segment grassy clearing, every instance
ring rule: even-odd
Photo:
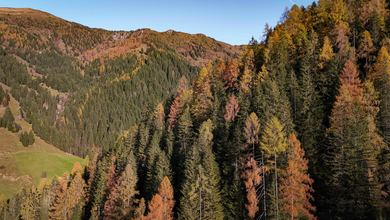
[[[11,98],[9,106],[15,118],[15,122],[21,126],[22,130],[17,133],[13,133],[4,128],[0,128],[0,200],[6,199],[13,196],[25,186],[32,184],[38,184],[43,176],[50,179],[56,176],[61,176],[71,170],[75,162],[79,162],[83,165],[87,162],[83,159],[64,152],[53,146],[35,135],[35,142],[32,146],[25,147],[20,143],[19,136],[22,131],[29,131],[32,129],[30,124],[20,117],[19,103],[12,97]],[[0,116],[2,116],[5,109],[4,107],[0,107]],[[4,85],[0,85],[6,88]]]
[[[13,155],[13,159],[16,165],[16,173],[21,176],[22,175],[28,175],[32,177],[34,184],[38,184],[42,177],[52,178],[63,174],[70,171],[75,163],[78,162],[82,164],[84,163],[83,159],[74,156],[63,154],[52,153],[44,152],[18,152]]]

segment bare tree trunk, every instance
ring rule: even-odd
[[[261,157],[262,163],[261,161],[262,165],[262,172],[263,188],[263,194],[264,192],[263,199],[263,203],[264,215],[264,219],[266,220],[267,215],[266,214],[266,189],[265,172],[264,156],[264,152],[262,152],[262,159]]]

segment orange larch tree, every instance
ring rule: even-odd
[[[235,95],[231,95],[228,102],[225,107],[225,111],[224,118],[226,122],[229,122],[234,121],[235,117],[236,117],[240,109],[238,101]]]
[[[291,134],[289,138],[290,149],[288,155],[288,165],[283,178],[281,182],[280,189],[280,194],[281,210],[284,215],[289,217],[289,219],[298,219],[303,216],[306,219],[316,219],[313,213],[315,211],[315,207],[310,203],[313,198],[311,194],[313,191],[312,187],[313,181],[308,174],[308,160],[304,158],[305,156],[304,150],[302,148],[300,143],[295,134]]]
[[[131,206],[135,206],[135,196],[139,193],[136,189],[137,180],[138,180],[134,166],[130,163],[126,165],[125,169],[118,179],[115,183],[110,192],[104,206],[104,219],[119,219],[123,218],[128,215],[131,210],[137,208]],[[134,160],[132,156],[130,160]]]
[[[246,196],[247,200],[245,206],[248,212],[248,217],[252,219],[254,219],[256,215],[256,214],[259,210],[257,196],[256,192],[256,188],[262,181],[261,175],[262,171],[263,170],[259,167],[258,167],[257,163],[253,157],[250,157],[247,161],[244,167],[244,171],[242,174],[242,176],[246,190],[247,194]]]
[[[225,84],[225,88],[228,89],[232,89],[232,90],[236,89],[238,85],[239,69],[239,65],[238,60],[234,59],[229,61],[228,61],[223,72],[222,77]]]
[[[330,119],[330,126],[327,131],[327,138],[329,142],[325,157],[325,168],[329,174],[326,181],[329,188],[327,193],[334,193],[328,203],[335,217],[346,219],[354,219],[358,218],[371,219],[375,217],[378,212],[377,208],[381,195],[380,189],[381,185],[378,181],[378,155],[385,145],[376,125],[376,116],[377,112],[376,108],[373,104],[372,95],[368,95],[361,82],[355,63],[349,59],[346,63],[340,76],[340,82],[339,93],[334,104]]]
[[[162,181],[159,187],[158,192],[157,194],[153,196],[148,206],[149,212],[147,216],[146,217],[147,220],[169,220],[173,219],[173,209],[175,201],[174,202],[173,188],[168,177],[166,176],[165,176]]]

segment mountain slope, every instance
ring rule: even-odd
[[[216,59],[231,59],[237,57],[242,48],[220,42],[201,34],[193,35],[174,31],[158,32],[147,29],[132,31],[110,31],[88,27],[56,17],[45,12],[29,9],[0,8],[0,81],[10,87],[13,95],[19,102],[34,130],[40,137],[66,151],[80,155],[86,155],[90,146],[111,146],[120,132],[138,121],[148,108],[170,97],[180,78],[184,77],[191,80],[199,68]]]
[[[35,136],[35,142],[31,145],[27,147],[23,146],[19,139],[19,135],[23,132],[32,130],[32,126],[21,117],[19,103],[11,96],[9,104],[11,111],[15,117],[15,121],[21,128],[20,132],[14,133],[4,128],[0,128],[0,202],[13,196],[23,188],[28,187],[32,184],[38,185],[42,178],[46,178],[51,179],[55,176],[61,176],[66,172],[70,172],[75,162],[86,164],[84,159],[65,153],[54,146]],[[0,115],[3,116],[5,108],[4,106],[0,106]],[[10,89],[4,85],[0,85],[2,87],[6,90]]]
[[[221,59],[236,55],[240,52],[240,47],[230,45],[220,42],[201,34],[197,34],[193,35],[170,30],[165,32],[158,32],[148,29],[142,29],[134,31],[109,31],[101,29],[91,28],[72,22],[67,21],[45,12],[31,9],[0,8],[0,29],[3,33],[1,37],[2,44],[12,48],[20,47],[26,50],[36,50],[41,51],[49,48],[58,50],[67,55],[78,57],[81,60],[90,61],[97,58],[107,57],[111,58],[130,53],[138,53],[143,49],[147,49],[151,47],[155,47],[174,50],[184,57],[188,61],[195,65],[203,65],[212,60],[217,58]]]

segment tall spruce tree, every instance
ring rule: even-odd
[[[328,115],[330,115],[337,92],[337,90],[339,83],[339,73],[342,67],[340,64],[340,60],[336,56],[333,50],[333,46],[331,42],[327,36],[325,36],[324,40],[319,56],[319,66],[318,77],[313,78],[315,83],[315,87],[316,87],[321,99],[324,113],[324,117],[322,120],[325,127],[328,127],[329,122]]]
[[[317,40],[317,34],[312,33],[309,39],[305,41],[305,47],[303,56],[300,62],[300,69],[299,73],[300,77],[300,85],[299,89],[300,99],[298,103],[298,114],[296,122],[296,128],[300,135],[303,147],[309,158],[311,158],[311,169],[315,169],[317,154],[317,147],[319,141],[324,134],[323,118],[325,117],[323,110],[324,107],[316,87],[314,78],[316,77],[318,67],[317,66],[317,56],[316,52]]]
[[[104,206],[104,217],[108,219],[122,219],[126,217],[134,217],[131,212],[136,209],[137,203],[135,196],[139,193],[136,189],[137,179],[136,169],[134,157],[131,152],[131,156],[129,157],[129,161],[124,170],[116,181],[114,187],[111,189]]]
[[[155,192],[157,191],[159,184],[164,176],[170,176],[170,164],[168,159],[164,151],[160,147],[161,136],[160,136],[159,132],[155,132],[146,153],[147,157],[146,170],[146,178],[143,185],[144,187],[144,191],[146,199],[150,199]]]
[[[375,218],[380,197],[380,186],[378,182],[378,164],[377,157],[384,144],[382,139],[378,133],[375,123],[375,112],[364,94],[363,86],[358,76],[357,69],[353,62],[350,60],[346,62],[340,78],[341,83],[338,95],[331,114],[331,125],[326,134],[330,144],[327,154],[328,158],[327,162],[329,193],[335,195],[329,201],[331,208],[332,215],[342,218]]]
[[[181,186],[185,178],[184,174],[186,169],[185,167],[186,161],[185,163],[187,157],[191,151],[191,147],[193,139],[193,135],[194,135],[192,118],[191,116],[189,107],[187,107],[182,114],[179,119],[177,125],[175,133],[175,146],[173,150],[172,165],[172,170],[175,174],[174,181],[175,186]],[[179,191],[178,187],[175,192],[177,198],[179,195]]]
[[[269,120],[274,116],[278,117],[280,121],[284,124],[287,132],[292,132],[294,128],[294,124],[292,119],[290,103],[286,94],[284,90],[280,89],[279,85],[271,78],[267,72],[262,72],[266,75],[261,75],[261,80],[256,87],[254,92],[252,106],[256,113],[262,120],[262,127]]]
[[[212,144],[213,136],[212,132],[213,126],[211,121],[209,120],[203,123],[199,129],[199,134],[197,140],[192,147],[190,154],[186,157],[185,168],[185,179],[182,186],[182,196],[180,206],[180,219],[223,219],[224,217],[222,203],[219,188],[220,177],[219,171],[212,148]]]
[[[390,144],[390,56],[386,48],[382,47],[380,50],[376,61],[368,75],[368,79],[373,82],[375,89],[379,95],[379,106],[380,108],[378,116],[378,125],[380,129],[384,139],[386,143]]]
[[[369,70],[370,64],[372,61],[372,54],[375,50],[375,49],[371,36],[371,35],[367,30],[362,33],[362,34],[359,46],[357,49],[357,55],[359,59],[363,61],[364,62],[360,62],[365,65],[363,65],[363,68],[364,78],[366,73],[367,74]]]

